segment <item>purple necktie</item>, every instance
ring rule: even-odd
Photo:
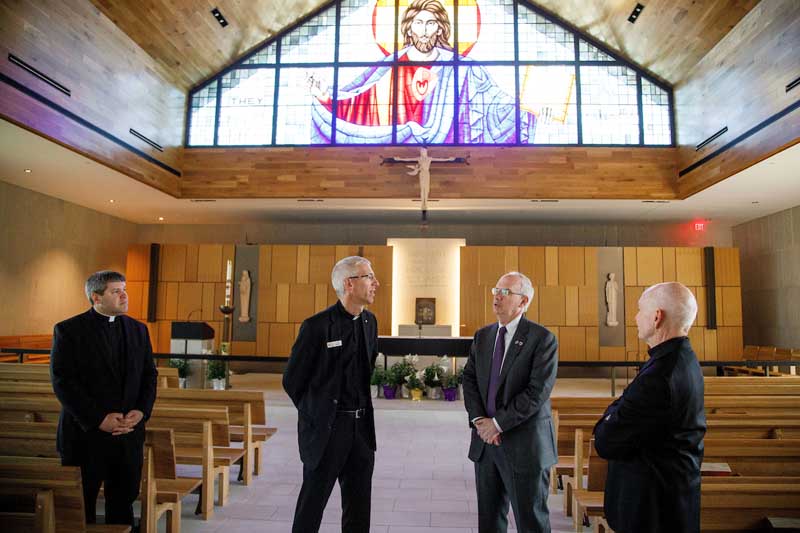
[[[504,340],[507,329],[504,326],[499,329],[493,355],[492,361],[487,400],[487,416],[494,417],[496,410],[496,397],[499,385],[500,375],[505,348],[505,344]]]

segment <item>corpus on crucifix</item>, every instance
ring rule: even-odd
[[[469,164],[468,157],[457,157],[439,158],[429,157],[427,147],[420,147],[420,153],[419,157],[406,158],[402,157],[384,157],[381,164],[406,163],[415,163],[406,167],[411,170],[406,174],[419,176],[422,217],[422,223],[427,222],[427,202],[430,191],[430,168],[432,163],[458,163]]]

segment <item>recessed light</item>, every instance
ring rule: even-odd
[[[164,217],[163,216],[159,216],[161,217],[158,217],[159,222],[160,221],[164,221]]]
[[[23,170],[25,171],[23,172],[27,173],[31,173],[32,171],[31,169],[27,168]]]
[[[109,202],[110,203],[114,203],[115,201],[114,199],[110,199]]]
[[[752,201],[751,204],[756,205],[754,204],[758,204],[761,202],[757,201]]]

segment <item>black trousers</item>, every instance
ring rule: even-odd
[[[550,474],[549,469],[537,470],[514,471],[501,447],[486,445],[480,461],[474,463],[477,489],[480,533],[506,533],[508,525],[507,515],[510,503],[513,510],[518,533],[550,533],[549,511],[547,504]]]
[[[87,453],[81,465],[81,472],[86,520],[87,523],[96,523],[96,504],[101,483],[104,488],[105,510],[105,524],[115,524],[134,525],[133,504],[139,494],[143,462],[143,444],[144,434],[143,430],[116,437],[97,431],[87,442]]]
[[[299,494],[294,517],[292,533],[316,533],[319,529],[323,514],[334,485],[337,480],[340,486],[342,505],[342,533],[369,533],[371,505],[371,485],[374,466],[374,453],[367,440],[367,425],[364,418],[357,419],[345,414],[338,414],[330,439],[322,458],[316,468],[309,468],[304,465],[302,486]]]

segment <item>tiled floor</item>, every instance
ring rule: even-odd
[[[371,531],[386,533],[452,533],[477,532],[477,513],[473,467],[467,456],[469,433],[463,402],[391,400],[377,399],[375,403],[378,446],[373,482]],[[215,517],[205,522],[193,515],[197,496],[184,500],[182,530],[187,533],[204,532],[289,532],[301,481],[301,465],[297,449],[296,411],[280,387],[280,376],[248,374],[234,377],[233,387],[266,390],[268,401],[268,424],[280,429],[264,448],[264,473],[256,478],[250,487],[232,481],[230,503],[224,507],[215,507]],[[553,395],[609,395],[608,380],[576,380],[559,380]],[[340,498],[336,487],[324,515],[322,532],[340,532]],[[551,523],[554,532],[572,532],[571,522],[561,511],[561,494],[550,496]],[[186,468],[183,473],[197,475],[197,470]],[[159,530],[164,530],[163,518]]]

